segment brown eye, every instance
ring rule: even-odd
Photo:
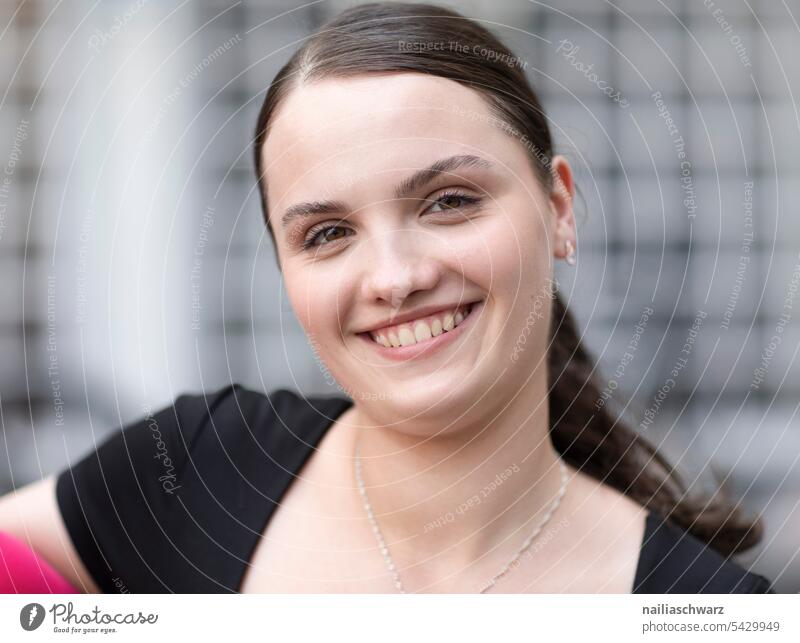
[[[460,193],[447,193],[441,195],[434,199],[429,211],[442,212],[460,210],[470,206],[476,205],[481,199]]]
[[[337,236],[337,231],[342,233],[344,229],[338,226],[332,226],[323,231],[321,235],[323,239],[327,242],[333,241],[340,237]]]
[[[456,195],[449,195],[441,198],[436,201],[445,207],[443,209],[456,209],[461,205],[462,201],[461,197]]]
[[[324,227],[310,230],[308,239],[303,244],[303,249],[308,249],[314,246],[320,246],[337,241],[346,236],[347,228],[337,225],[329,225]],[[341,233],[337,235],[337,231]]]

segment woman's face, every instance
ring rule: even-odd
[[[276,114],[263,149],[270,219],[289,299],[318,356],[358,407],[387,422],[458,417],[491,391],[479,404],[504,406],[527,382],[535,368],[542,375],[547,344],[553,255],[564,256],[565,240],[574,238],[569,167],[561,157],[552,160],[559,189],[550,193],[536,177],[524,142],[504,131],[479,94],[453,81],[423,74],[403,73],[319,81],[292,90]],[[453,314],[470,305],[465,319]]]

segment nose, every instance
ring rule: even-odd
[[[362,296],[366,302],[388,304],[392,310],[398,310],[406,299],[418,291],[434,290],[441,278],[443,269],[435,254],[435,248],[420,238],[421,232],[414,230],[393,230],[372,237],[368,245],[369,249],[361,259],[365,262],[362,283]]]

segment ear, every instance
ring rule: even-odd
[[[564,258],[568,255],[567,246],[567,240],[572,242],[573,248],[576,247],[577,239],[573,208],[575,190],[571,168],[566,158],[560,155],[556,155],[551,160],[551,174],[553,178],[553,185],[549,197],[552,213],[551,227],[554,250],[554,256]]]

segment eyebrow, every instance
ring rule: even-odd
[[[477,167],[487,169],[493,167],[489,161],[481,157],[473,155],[456,155],[438,160],[429,166],[416,172],[395,187],[394,193],[395,199],[403,199],[442,174],[446,174],[458,169]],[[284,213],[282,219],[282,226],[286,227],[293,218],[341,212],[348,208],[342,201],[310,201],[296,204],[289,207]]]

